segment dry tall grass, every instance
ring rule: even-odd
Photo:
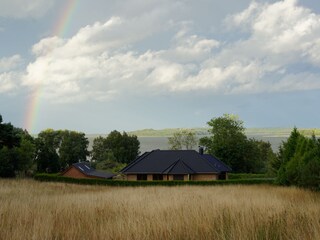
[[[268,186],[213,186],[203,187],[195,186],[173,187],[138,187],[134,188],[72,185],[60,183],[42,183],[29,180],[0,180],[0,239],[131,239],[256,239],[320,239],[320,194],[299,189]]]

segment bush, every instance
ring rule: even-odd
[[[94,179],[82,178],[80,179],[60,176],[56,174],[35,174],[34,179],[39,181],[60,182],[91,185],[96,185],[119,186],[168,186],[191,185],[207,186],[220,185],[232,185],[239,184],[243,185],[264,184],[273,184],[275,180],[271,179],[235,179],[219,181],[160,181],[127,181],[121,180],[99,179]]]
[[[261,174],[247,173],[228,173],[228,178],[231,179],[260,179],[267,178],[269,177],[265,174]]]

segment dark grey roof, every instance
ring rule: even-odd
[[[217,167],[210,161],[205,157],[194,150],[153,150],[153,151],[145,153],[129,164],[129,165],[120,171],[123,173],[128,174],[132,173],[147,174],[147,173],[154,174],[182,174],[205,173],[217,173],[221,172],[221,168]]]
[[[208,160],[219,172],[229,172],[233,170],[227,165],[223,162],[215,157],[209,154],[203,154],[202,156]]]
[[[89,163],[83,162],[79,162],[81,163],[76,163],[72,164],[73,166],[86,175],[91,176],[103,178],[111,178],[115,175],[111,173],[108,173],[97,171],[88,164]]]

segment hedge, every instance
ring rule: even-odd
[[[228,178],[231,179],[255,179],[268,178],[268,175],[264,174],[248,173],[228,173]]]
[[[93,185],[121,186],[170,186],[193,185],[207,186],[212,185],[232,185],[239,184],[243,185],[266,184],[274,184],[274,179],[241,179],[209,181],[131,181],[119,180],[99,179],[95,179],[81,178],[81,179],[59,176],[55,174],[35,174],[34,179],[39,181],[54,182],[60,182],[80,184]]]

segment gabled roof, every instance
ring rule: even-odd
[[[84,174],[90,176],[102,178],[111,178],[115,175],[111,173],[108,173],[97,171],[88,164],[89,163],[83,162],[79,162],[81,163],[75,163],[71,165],[73,166]]]
[[[192,169],[185,163],[180,159],[173,164],[167,169],[164,171],[162,172],[165,174],[192,174],[196,172]]]
[[[194,150],[153,150],[153,151],[145,153],[132,162],[126,167],[121,170],[122,173],[129,174],[183,174],[206,173],[217,173],[221,172],[224,168],[219,168],[220,165],[215,162],[209,160],[205,157]]]

